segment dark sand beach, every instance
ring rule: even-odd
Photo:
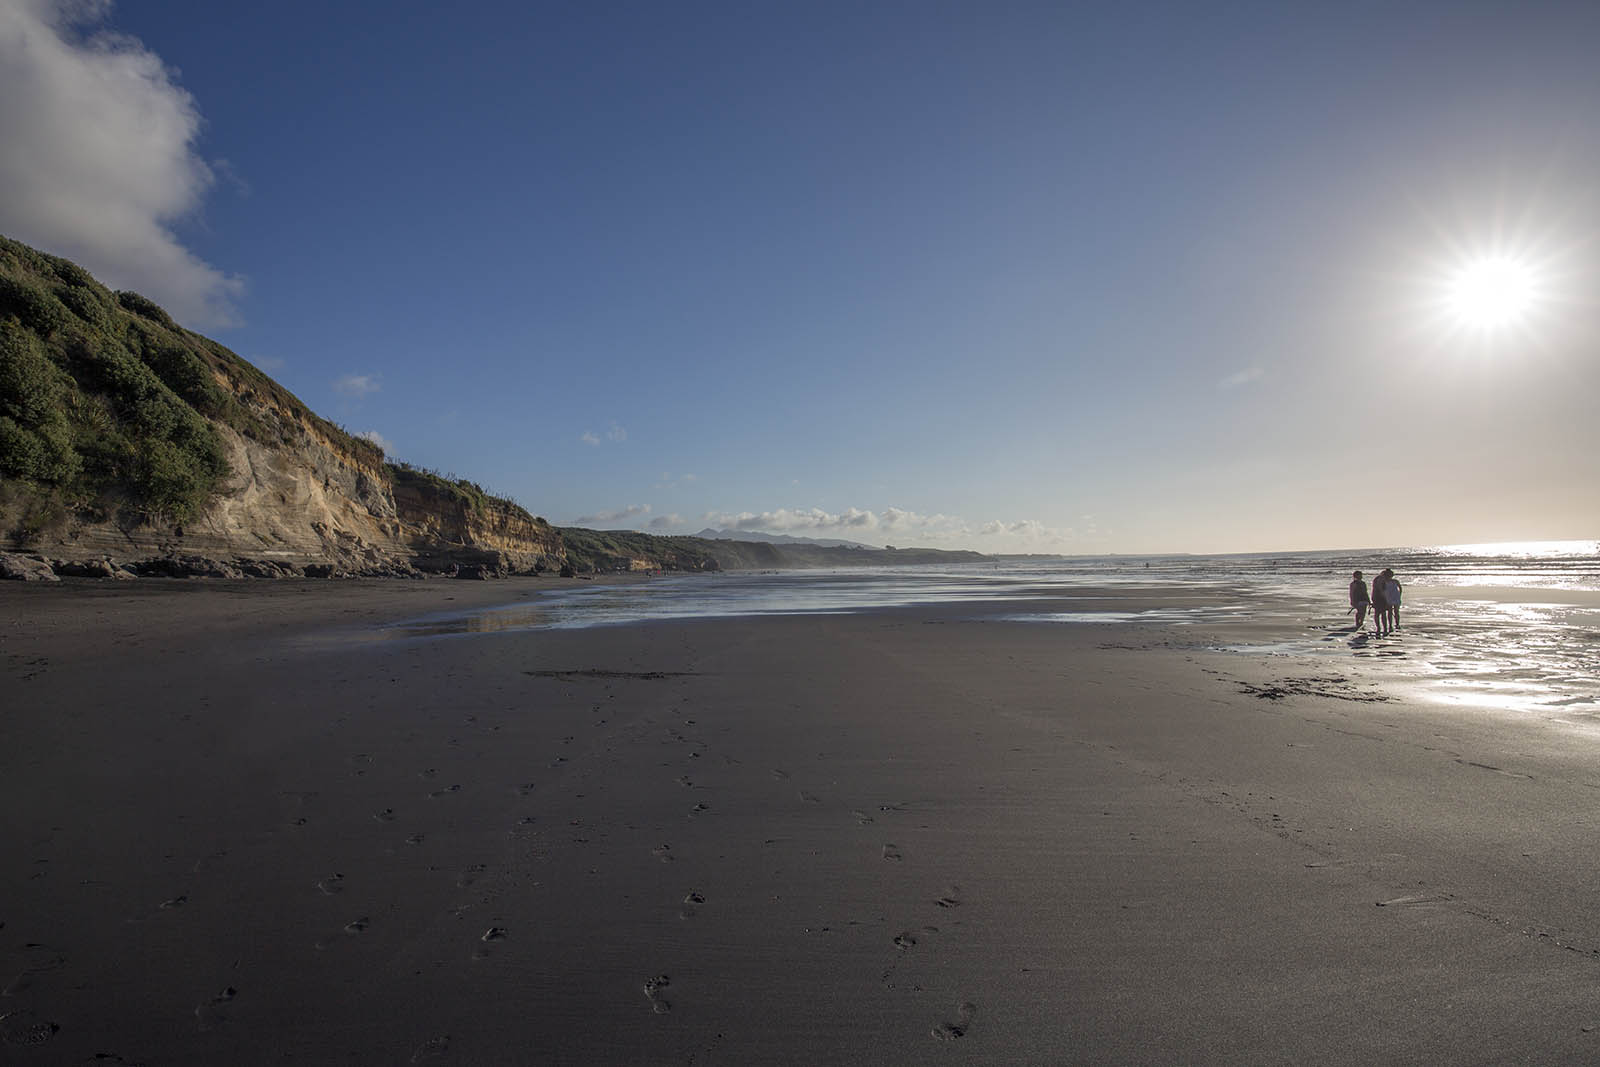
[[[1600,741],[1591,725],[1419,700],[1403,665],[1374,656],[1246,656],[1213,647],[1273,636],[1248,619],[1207,626],[1000,622],[1001,608],[960,606],[379,640],[378,625],[535,597],[556,580],[494,582],[142,583],[0,588],[0,1028],[0,1061],[19,1064],[514,1063],[1585,1063],[1600,1059],[1600,902],[1594,884]]]

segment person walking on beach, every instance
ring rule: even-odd
[[[1387,579],[1391,571],[1386,569],[1373,579],[1371,585],[1371,598],[1375,636],[1384,636],[1388,635],[1389,607],[1387,597]]]
[[[1389,615],[1389,628],[1391,632],[1399,628],[1399,624],[1402,588],[1392,569],[1385,569],[1386,580],[1385,593]]]
[[[1349,598],[1350,604],[1356,615],[1353,631],[1361,631],[1369,607],[1369,598],[1366,584],[1361,571],[1357,570],[1353,572],[1353,578],[1349,586]]]

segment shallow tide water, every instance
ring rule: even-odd
[[[1382,660],[1414,682],[1419,696],[1434,701],[1600,723],[1600,554],[1594,541],[1227,556],[1030,558],[938,567],[667,576],[630,584],[565,587],[504,608],[410,619],[369,633],[370,638],[411,640],[523,630],[619,625],[736,616],[855,613],[916,605],[968,606],[974,620],[1031,625],[1197,627],[1220,637],[1203,645],[1236,655],[1325,657]],[[1386,637],[1354,632],[1345,604],[1351,570],[1362,569],[1368,578],[1386,565],[1394,568],[1406,588],[1399,632]]]

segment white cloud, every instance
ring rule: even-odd
[[[1219,381],[1218,388],[1223,389],[1234,389],[1261,379],[1264,375],[1263,369],[1257,366],[1252,366],[1228,376]]]
[[[358,433],[353,436],[367,440],[381,448],[386,456],[392,456],[396,453],[393,443],[375,430],[367,430]]]
[[[655,517],[648,523],[649,529],[658,531],[681,527],[684,523],[683,517],[674,513]]]
[[[637,519],[649,514],[651,510],[650,505],[630,505],[620,509],[601,511],[591,515],[580,516],[572,520],[571,525],[583,527],[601,524],[615,524]]]
[[[381,383],[376,375],[366,375],[346,374],[332,383],[333,390],[342,395],[356,399],[360,399],[381,389]]]
[[[287,365],[287,361],[283,358],[266,356],[267,357],[254,357],[249,361],[260,370],[270,373],[275,373],[284,369]]]
[[[620,443],[627,440],[627,431],[613,420],[603,435],[592,430],[587,430],[580,435],[580,441],[586,444],[597,447],[601,445],[603,440]]]
[[[879,511],[855,508],[832,513],[819,508],[732,513],[709,513],[702,518],[707,525],[738,532],[784,533],[811,536],[854,538],[873,535],[904,547],[972,547],[987,551],[1051,551],[1069,548],[1075,537],[1073,529],[1055,529],[1033,519],[1010,521],[994,520],[975,525],[964,518],[941,513],[925,514],[891,506]]]
[[[100,29],[112,6],[105,0],[0,0],[0,201],[0,232],[73,260],[114,288],[134,289],[159,303],[180,322],[203,328],[236,325],[235,301],[243,294],[244,282],[206,263],[180,244],[171,226],[195,213],[216,177],[194,148],[203,122],[193,97],[177,85],[163,61],[136,39]]]

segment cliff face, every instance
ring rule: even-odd
[[[474,484],[386,463],[381,450],[316,416],[288,391],[225,347],[182,328],[137,293],[113,294],[74,265],[0,237],[0,546],[62,561],[191,559],[199,573],[292,573],[312,566],[314,573],[402,574],[423,571],[483,574],[558,569],[566,562],[559,533],[511,502],[489,496]]]

